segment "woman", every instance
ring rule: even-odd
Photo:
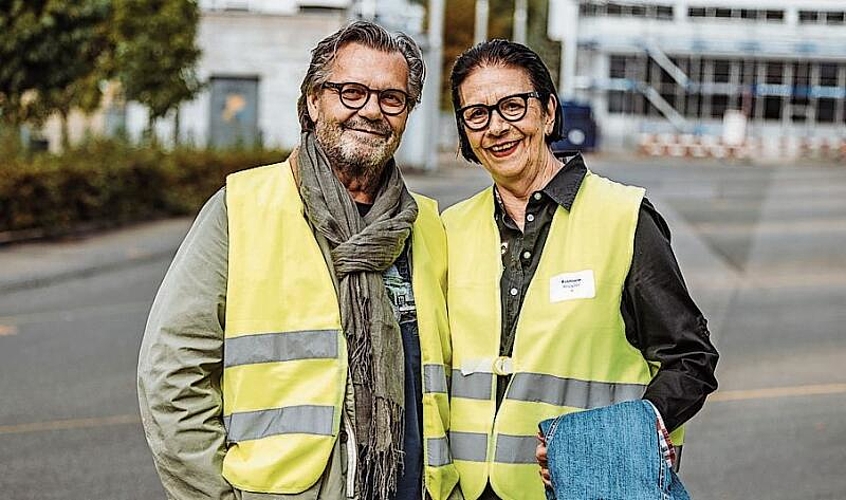
[[[544,490],[535,459],[538,422],[568,412],[642,398],[652,402],[677,447],[683,439],[681,425],[700,409],[707,395],[716,389],[714,370],[718,356],[708,337],[707,323],[687,292],[670,245],[667,225],[644,196],[644,190],[612,182],[588,171],[580,154],[563,164],[548,146],[560,136],[561,113],[550,73],[537,54],[521,44],[497,39],[474,46],[457,59],[450,77],[462,156],[471,162],[480,163],[490,174],[495,184],[443,213],[449,244],[449,308],[454,361],[451,391],[451,447],[465,498],[543,499]]]

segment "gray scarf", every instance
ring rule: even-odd
[[[357,490],[362,498],[388,500],[395,491],[403,465],[404,409],[404,356],[400,329],[385,290],[382,274],[395,261],[402,251],[418,213],[417,204],[407,190],[400,173],[392,159],[385,168],[382,184],[368,213],[362,218],[347,190],[334,174],[325,155],[310,132],[302,135],[298,157],[299,189],[308,219],[314,228],[328,240],[339,287],[339,302],[342,324],[348,344],[349,367],[354,389],[355,403],[355,434],[359,447],[359,465],[356,475]]]

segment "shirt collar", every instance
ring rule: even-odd
[[[571,209],[582,182],[587,173],[587,168],[581,154],[577,154],[571,158],[564,165],[541,191],[548,196],[558,204],[569,211]]]
[[[587,173],[587,168],[584,162],[582,155],[579,153],[570,158],[565,164],[553,177],[544,188],[539,191],[567,210],[571,209],[582,182]],[[494,197],[496,201],[497,215],[506,214],[501,199],[495,184],[492,189],[494,190]]]

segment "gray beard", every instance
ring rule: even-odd
[[[356,179],[366,192],[373,193],[378,189],[385,166],[392,157],[398,144],[391,144],[393,133],[386,125],[386,131],[392,134],[385,143],[374,138],[372,145],[376,148],[377,154],[362,154],[356,146],[355,141],[350,139],[342,140],[343,131],[341,123],[333,126],[322,126],[318,123],[315,128],[315,138],[325,153],[331,166],[343,183],[350,179]]]

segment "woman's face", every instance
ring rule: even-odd
[[[499,66],[484,66],[473,70],[458,88],[461,109],[478,104],[493,106],[501,102],[500,112],[478,108],[463,114],[471,125],[475,116],[483,116],[486,112],[490,114],[488,125],[480,130],[471,130],[465,123],[461,123],[474,153],[498,184],[513,182],[529,176],[533,177],[545,166],[550,154],[544,137],[553,131],[556,104],[553,99],[545,104],[535,97],[512,100],[503,98],[535,91],[526,72],[522,68]],[[519,116],[521,102],[527,106],[524,116],[514,121],[507,120],[502,116]]]

